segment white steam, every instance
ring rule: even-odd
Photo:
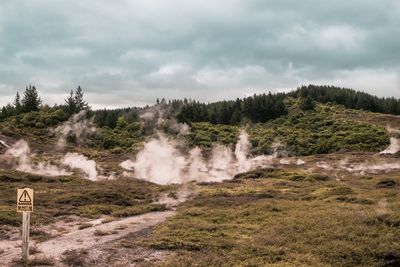
[[[166,105],[165,101],[161,101],[161,103],[144,109],[139,111],[139,118],[141,119],[142,127],[145,131],[149,133],[153,133],[159,131],[165,131],[176,134],[181,135],[186,135],[190,133],[190,126],[185,123],[178,123],[175,117],[177,112],[172,109],[171,105]]]
[[[181,176],[181,172],[185,165],[185,159],[175,147],[174,143],[161,134],[160,134],[157,139],[153,139],[145,144],[143,150],[138,153],[135,163],[129,160],[121,163],[121,167],[130,170],[135,170],[135,174],[138,178],[150,181],[158,184],[179,183]]]
[[[301,159],[297,159],[297,160],[289,158],[284,158],[280,159],[279,163],[282,165],[293,165],[300,166],[305,164],[305,161]]]
[[[189,162],[190,162],[188,170],[188,177],[196,177],[197,182],[198,181],[206,181],[208,177],[208,170],[207,163],[204,161],[201,149],[197,147],[194,148],[189,151]]]
[[[78,169],[85,173],[87,178],[91,180],[97,180],[98,173],[96,167],[96,163],[94,160],[90,160],[88,159],[84,156],[80,154],[76,153],[68,153],[63,157],[62,162],[62,164],[67,166],[71,168],[72,169]]]
[[[373,174],[381,172],[389,172],[393,170],[399,170],[400,168],[400,163],[398,162],[371,162],[367,161],[359,163],[349,163],[347,159],[340,162],[338,167],[343,170],[345,170],[349,172],[358,174],[363,175],[369,173]]]
[[[109,177],[98,175],[98,170],[102,171],[101,168],[98,168],[95,161],[87,159],[86,157],[77,153],[68,153],[58,160],[58,164],[55,165],[47,161],[35,162],[32,160],[35,156],[31,151],[28,143],[24,140],[20,140],[11,147],[1,140],[0,146],[8,147],[5,156],[16,158],[16,164],[15,169],[19,171],[24,172],[48,176],[55,176],[70,175],[73,173],[69,170],[77,169],[81,171],[85,174],[85,177],[91,180],[106,179],[112,179],[113,175],[109,176]],[[87,110],[84,110],[71,117],[68,121],[57,127],[54,131],[58,137],[57,146],[58,149],[64,149],[67,143],[68,137],[73,137],[78,144],[82,142],[84,137],[96,131],[92,121],[86,119]]]
[[[31,150],[28,144],[25,140],[20,140],[17,142],[6,151],[5,155],[16,159],[16,164],[15,169],[18,171],[35,174],[47,176],[59,176],[72,175],[72,172],[67,169],[77,169],[82,171],[85,175],[85,177],[91,180],[96,180],[100,178],[105,179],[110,179],[114,177],[109,177],[99,176],[98,174],[96,162],[88,159],[84,156],[80,154],[76,153],[67,153],[61,160],[58,165],[58,166],[51,163],[42,161],[35,162],[31,159],[35,157],[35,154],[31,154]],[[59,167],[62,165],[69,168],[66,168]]]
[[[331,161],[330,164],[323,161],[321,162],[317,162],[315,166],[316,167],[323,170],[332,172],[333,171],[337,172],[344,171],[357,175],[361,175],[383,173],[388,173],[395,170],[400,170],[400,162],[396,159],[392,159],[382,158],[374,156],[374,157],[367,160],[359,161],[353,159],[352,161],[347,158],[337,161]]]
[[[174,122],[171,127],[173,131],[181,135],[186,135],[190,133],[190,126],[185,123],[178,123]]]
[[[6,153],[7,156],[11,156],[17,159],[17,163],[16,170],[29,173],[42,175],[47,176],[53,176],[70,175],[71,173],[52,164],[47,162],[40,162],[36,163],[32,162],[31,156],[31,152],[30,148],[28,144],[25,140],[20,140],[7,150]]]
[[[389,126],[386,127],[388,132],[392,134],[400,134],[400,130],[395,128],[393,128]]]
[[[334,167],[333,167],[325,162],[317,162],[316,165],[316,167],[326,170],[334,170]]]
[[[234,165],[234,161],[233,156],[231,149],[225,146],[221,145],[215,145],[212,150],[212,155],[208,164],[208,181],[214,181],[219,182],[226,179],[231,179],[236,172],[237,174],[237,166]]]
[[[306,163],[304,160],[300,159],[299,158],[296,162],[297,167],[298,166],[303,165]]]
[[[249,154],[251,146],[246,131],[241,131],[238,142],[235,147],[235,151],[232,151],[229,147],[217,144],[212,148],[210,157],[206,161],[200,148],[196,147],[184,154],[176,148],[176,143],[160,133],[157,138],[152,139],[144,145],[143,149],[137,154],[135,161],[128,160],[121,163],[120,165],[123,169],[134,171],[135,177],[159,184],[182,183],[191,181],[206,182],[218,182],[228,179],[232,179],[235,174],[248,171],[255,167],[271,163],[271,160],[276,156],[261,156],[253,158],[249,158]]]
[[[67,138],[73,135],[75,139],[76,137],[76,142],[80,143],[84,137],[96,131],[96,129],[93,125],[93,123],[91,120],[87,120],[86,117],[87,110],[83,110],[73,116],[67,121],[55,129],[55,133],[57,134],[58,138],[57,144],[57,148],[61,150],[64,149],[67,144]]]
[[[244,172],[248,171],[251,167],[251,162],[247,159],[251,145],[249,139],[249,137],[246,131],[242,130],[239,135],[239,139],[235,147],[235,155],[237,160],[238,166],[238,171],[240,172]]]
[[[284,158],[279,161],[281,163],[279,164],[286,165],[290,165],[291,164],[291,160]]]
[[[396,138],[392,137],[391,139],[390,137],[390,146],[383,151],[382,151],[378,154],[395,154],[400,151],[400,140]]]

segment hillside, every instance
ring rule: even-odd
[[[0,257],[6,266],[18,266],[20,214],[15,211],[15,188],[30,187],[35,190],[35,210],[31,218],[33,246],[30,265],[84,266],[260,266],[268,264],[272,266],[398,266],[400,262],[400,218],[399,214],[400,172],[399,155],[400,115],[395,107],[400,100],[379,98],[348,89],[331,88],[328,95],[319,87],[308,86],[286,94],[268,94],[230,101],[205,104],[189,100],[158,101],[154,106],[109,110],[87,110],[88,103],[81,99],[82,108],[71,110],[69,104],[51,107],[39,105],[36,110],[23,110],[11,105],[3,108],[0,124]],[[344,104],[339,96],[354,99]]]

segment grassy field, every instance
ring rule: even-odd
[[[239,176],[233,181],[217,184],[204,184],[200,186],[200,193],[194,200],[186,203],[179,209],[177,215],[156,228],[152,235],[138,244],[153,248],[175,252],[160,266],[343,266],[400,266],[400,202],[399,173],[377,176],[348,176],[339,182],[331,177],[320,174],[306,173],[299,170],[288,171],[265,169],[255,171]],[[385,188],[385,183],[379,183],[387,178],[396,182],[397,186]],[[134,245],[138,245],[137,241],[132,241]]]
[[[34,202],[34,207],[35,211],[31,220],[33,225],[42,225],[70,215],[76,215],[88,218],[96,218],[102,215],[111,215],[115,217],[122,217],[134,215],[156,210],[164,210],[165,206],[156,204],[152,204],[162,192],[168,192],[175,189],[173,186],[160,186],[143,181],[132,179],[120,179],[95,182],[75,176],[55,177],[46,177],[10,171],[0,170],[0,227],[8,225],[17,226],[21,225],[21,215],[16,212],[16,189],[26,187],[33,188],[35,193]]]

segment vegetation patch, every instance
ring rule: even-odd
[[[111,214],[114,216],[117,217],[125,217],[143,214],[145,213],[157,211],[163,211],[167,210],[167,209],[166,205],[162,204],[150,204],[146,205],[142,205],[129,207],[122,209],[117,210]]]
[[[93,234],[96,236],[104,236],[113,234],[116,232],[108,231],[107,231],[96,229]]]
[[[120,179],[94,182],[74,176],[65,179],[62,177],[45,177],[42,179],[32,179],[31,175],[18,172],[0,170],[0,176],[8,177],[14,181],[10,187],[10,183],[0,183],[0,225],[5,225],[20,226],[21,222],[21,215],[16,212],[15,201],[15,192],[16,188],[20,188],[29,187],[34,189],[35,193],[35,211],[31,217],[31,222],[34,226],[52,222],[58,217],[62,216],[77,215],[89,218],[97,218],[103,215],[116,215],[120,217],[133,215],[155,210],[162,210],[161,206],[150,204],[156,200],[161,193],[169,192],[172,188],[168,186],[164,187],[134,179]],[[53,180],[48,183],[48,179]],[[133,206],[132,210],[128,209]]]
[[[333,196],[344,195],[349,195],[354,194],[354,193],[353,189],[347,186],[331,186],[329,187],[323,187],[319,188],[313,192],[312,193],[311,195],[318,197],[325,198]]]
[[[75,267],[82,266],[86,266],[87,262],[88,251],[86,250],[68,250],[64,252],[61,258],[62,264],[63,262],[66,266]]]
[[[392,188],[398,185],[395,180],[389,179],[384,179],[386,180],[379,181],[376,185],[377,188]]]
[[[51,235],[48,233],[44,231],[40,230],[35,227],[32,227],[30,231],[30,236],[37,242],[43,242],[51,238]]]
[[[309,174],[300,172],[266,169],[241,175],[237,183],[227,182],[216,184],[201,184],[198,196],[179,207],[176,215],[157,227],[147,238],[133,242],[137,245],[174,252],[174,256],[168,257],[161,266],[336,266],[397,266],[389,264],[397,263],[398,257],[392,252],[400,249],[397,237],[400,233],[399,220],[396,210],[400,205],[398,198],[393,194],[386,197],[390,206],[386,207],[386,215],[379,215],[379,202],[383,195],[377,190],[367,190],[364,184],[355,181],[356,177],[351,177],[337,184],[321,174]],[[263,192],[268,192],[274,197],[268,198],[256,197]],[[305,175],[305,180],[295,181],[290,178]],[[307,198],[310,194],[316,197]]]

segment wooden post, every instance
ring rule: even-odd
[[[30,213],[33,212],[33,190],[29,188],[25,188],[23,189],[17,189],[17,212],[22,213],[22,250],[22,260],[25,265],[28,261],[29,255],[29,242],[30,220]]]
[[[22,258],[23,262],[27,262],[28,261],[29,253],[29,241],[30,221],[30,213],[28,212],[23,212],[22,217],[23,217],[22,228]]]

